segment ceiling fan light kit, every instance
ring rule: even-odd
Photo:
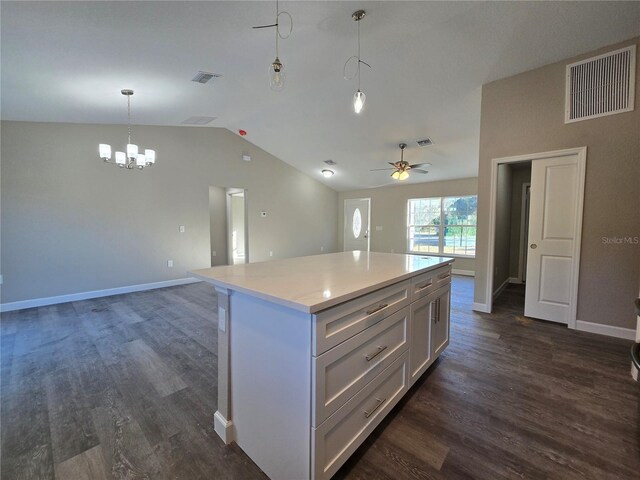
[[[377,169],[372,169],[371,171],[389,170],[390,169],[395,170],[390,176],[395,180],[402,181],[409,178],[409,171],[422,174],[427,174],[428,170],[424,170],[420,167],[432,166],[430,163],[410,164],[404,160],[403,156],[404,150],[407,146],[404,142],[398,145],[401,150],[401,159],[397,162],[388,162],[391,166],[391,168]]]
[[[99,156],[105,163],[109,163],[117,165],[122,168],[131,169],[135,167],[141,170],[146,166],[154,165],[156,160],[156,154],[155,150],[145,148],[144,153],[139,153],[139,146],[131,143],[131,109],[130,102],[131,96],[135,93],[131,89],[122,89],[121,94],[127,96],[128,128],[128,142],[126,146],[126,152],[118,151],[115,152],[115,157],[112,161],[112,150],[110,144],[99,144],[98,150]]]

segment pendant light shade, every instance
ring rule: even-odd
[[[138,155],[138,146],[134,144],[127,144],[126,149],[127,153],[127,157],[132,160],[132,161],[136,159]]]
[[[399,175],[398,180],[402,181],[403,180],[407,180],[405,179],[409,178],[409,173],[406,171],[402,171]]]
[[[277,56],[273,63],[270,65],[269,70],[270,88],[275,91],[281,91],[284,87],[286,75],[285,67],[280,61]]]
[[[107,144],[99,144],[99,157],[106,161],[111,159],[111,146]]]
[[[391,175],[393,179],[398,180],[399,180],[400,174],[400,172],[398,171],[396,171]]]
[[[366,98],[366,95],[360,90],[358,90],[354,95],[353,101],[354,109],[355,113],[358,114],[361,112],[364,106]]]

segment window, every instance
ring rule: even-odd
[[[477,196],[463,196],[459,197],[443,197],[416,199],[408,199],[408,217],[407,221],[408,233],[408,248],[409,252],[464,256],[475,256],[476,244],[477,204]]]

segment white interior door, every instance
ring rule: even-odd
[[[369,251],[369,234],[370,212],[370,198],[362,199],[345,199],[344,204],[344,251],[360,250],[365,251]]]
[[[578,154],[533,160],[532,165],[528,245],[526,271],[525,316],[567,324],[575,311],[580,234],[582,225],[582,198],[584,190],[584,180],[583,167],[579,160]]]

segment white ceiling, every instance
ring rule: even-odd
[[[135,124],[178,125],[190,116],[216,116],[209,126],[248,130],[247,140],[339,191],[394,183],[386,172],[368,172],[399,159],[398,142],[409,143],[404,158],[411,162],[432,162],[429,175],[413,175],[409,183],[477,176],[481,88],[483,84],[632,37],[639,34],[640,2],[280,2],[294,18],[293,35],[281,43],[280,58],[289,70],[285,90],[278,93],[269,90],[267,69],[274,56],[274,30],[252,30],[250,26],[272,23],[276,2],[1,2],[2,119],[11,120],[92,123],[126,123],[126,102],[120,91],[123,87],[136,90],[131,102]],[[362,90],[368,95],[364,112],[358,116],[352,111],[352,100],[356,82],[343,80],[343,62],[355,53],[356,25],[350,14],[361,7],[368,12],[361,24],[362,59],[374,68],[363,69]],[[198,70],[220,73],[224,77],[203,86],[189,81]],[[336,160],[336,175],[327,181],[320,174],[325,159]],[[436,145],[419,149],[414,141],[429,136]]]

